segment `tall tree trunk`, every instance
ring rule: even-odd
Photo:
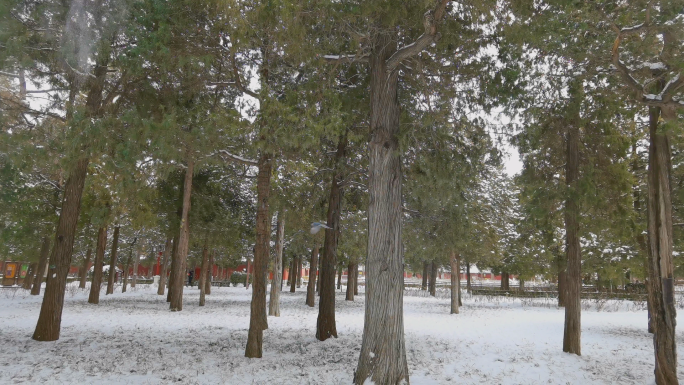
[[[33,285],[31,291],[31,295],[40,295],[40,289],[44,280],[45,272],[48,265],[48,261],[50,253],[50,246],[51,242],[49,237],[44,237],[40,253],[40,258],[38,263],[38,267],[36,273],[36,279],[34,279]]]
[[[396,52],[398,40],[391,31],[384,31],[376,34],[370,59],[370,96],[371,100],[369,158],[369,176],[368,241],[366,271],[366,294],[364,326],[360,355],[353,383],[360,385],[368,379],[376,383],[395,384],[409,380],[408,368],[405,350],[403,315],[403,282],[404,262],[402,242],[402,169],[398,135],[400,112],[398,100],[398,70],[386,68],[386,61]]]
[[[207,278],[205,281],[205,294],[210,296],[211,292],[211,285],[213,277],[214,254],[214,250],[208,254],[210,255],[209,256]]]
[[[451,278],[451,314],[459,314],[459,267],[457,261],[457,252],[452,251],[450,256]]]
[[[37,263],[31,263],[28,268],[26,276],[22,284],[22,288],[27,290],[31,289],[31,287],[35,273]]]
[[[208,278],[208,272],[209,254],[208,247],[206,239],[203,247],[201,264],[200,271],[200,275],[198,285],[200,291],[199,306],[205,306],[205,302],[206,288],[205,283]]]
[[[566,291],[567,269],[567,260],[566,255],[559,255],[557,259],[558,275],[558,307],[565,307]]]
[[[177,274],[182,276],[181,280],[185,277],[182,273],[182,267],[179,261],[178,249],[178,245],[179,237],[177,233],[173,239],[173,243],[171,255],[171,262],[170,271],[167,284],[167,302],[171,302],[173,288],[177,281]]]
[[[86,253],[86,257],[85,257],[81,271],[80,277],[79,288],[84,289],[86,285],[86,279],[92,254],[92,248],[89,246]]]
[[[269,302],[269,315],[279,317],[280,315],[279,297],[282,280],[282,261],[284,242],[284,230],[285,222],[282,210],[278,212],[277,220],[276,245],[273,268],[273,279],[271,284],[271,288]]]
[[[291,293],[295,293],[296,289],[296,279],[297,275],[296,271],[297,261],[297,257],[293,256],[290,265],[289,277],[290,291]]]
[[[185,174],[183,189],[183,197],[181,221],[178,242],[178,258],[177,262],[179,269],[174,276],[174,282],[173,287],[169,290],[171,295],[170,308],[173,311],[182,311],[183,299],[183,291],[185,276],[185,268],[189,245],[189,214],[191,206],[192,183],[194,171],[194,160],[191,154],[188,154],[187,161],[187,166]]]
[[[269,201],[272,163],[271,154],[263,153],[259,160],[257,180],[257,198],[256,239],[254,259],[253,286],[250,310],[250,322],[245,356],[249,358],[262,358],[263,333],[268,327],[266,309],[266,284],[268,268],[268,261],[270,257],[270,245],[271,223],[269,212]]]
[[[342,272],[342,266],[339,266],[337,272],[337,290],[341,290]]]
[[[462,302],[461,289],[461,283],[460,272],[461,260],[460,253],[456,253],[456,257],[457,277],[457,283],[458,303],[459,307],[463,306]]]
[[[322,254],[320,258],[320,290],[319,311],[317,321],[316,339],[323,341],[331,337],[337,338],[335,311],[335,293],[334,280],[337,263],[337,253],[340,231],[341,205],[343,194],[341,183],[343,162],[346,157],[347,139],[346,134],[339,137],[333,168],[334,172],[331,178],[331,184],[328,203],[327,218],[327,225],[330,229],[326,228]]]
[[[359,271],[359,267],[358,263],[355,264],[354,277],[354,295],[358,295],[358,290],[359,282],[358,284]]]
[[[472,288],[471,283],[470,263],[466,260],[465,262],[466,266],[466,288],[468,293],[471,293]]]
[[[297,260],[298,260],[298,264],[297,269],[298,267],[297,284],[297,288],[300,288],[302,284],[303,266],[303,259],[300,255]]]
[[[307,290],[306,304],[311,307],[315,307],[315,289],[318,282],[317,278],[318,260],[318,246],[314,245],[312,249],[310,264],[309,283],[308,281]]]
[[[107,238],[107,227],[103,226],[98,229],[98,234],[95,253],[95,260],[93,266],[93,275],[90,289],[88,302],[92,304],[99,304],[99,298],[101,289],[103,274],[103,267]]]
[[[129,248],[129,254],[126,260],[123,270],[123,274],[122,293],[124,293],[127,291],[127,287],[129,278],[129,271],[132,259],[132,255],[134,250],[134,246],[137,240],[137,237],[135,237]]]
[[[140,252],[136,251],[135,256],[133,260],[133,272],[132,276],[131,285],[132,288],[136,287],[138,274],[140,257]]]
[[[160,272],[159,284],[157,294],[160,295],[164,295],[166,282],[167,268],[168,261],[171,251],[172,237],[167,237],[163,254],[161,267]]]
[[[120,227],[115,225],[114,231],[112,248],[110,256],[109,273],[108,278],[108,282],[106,295],[113,294],[114,290],[114,286],[116,274],[116,268],[118,247],[118,243]]]
[[[431,262],[430,269],[431,267],[429,286],[429,292],[432,297],[436,296],[436,288],[437,270],[437,266],[434,260]]]
[[[579,238],[579,218],[578,191],[577,187],[579,176],[579,147],[580,143],[579,122],[571,122],[568,128],[567,138],[566,183],[568,189],[565,208],[566,252],[567,258],[565,312],[565,322],[563,344],[563,351],[574,354],[581,355],[581,306],[580,301],[581,279],[581,252]]]
[[[421,290],[427,290],[428,286],[429,268],[429,264],[427,261],[423,261],[423,270],[422,277]]]
[[[675,328],[676,324],[676,314],[674,298],[674,276],[671,189],[671,153],[668,132],[659,130],[658,124],[661,113],[666,121],[670,121],[677,117],[673,111],[661,110],[657,108],[650,108],[649,120],[650,143],[649,148],[648,187],[648,231],[649,273],[653,300],[654,338],[655,362],[655,376],[657,385],[678,384]]]
[[[54,243],[49,262],[54,266],[48,274],[47,284],[38,321],[32,339],[39,341],[53,341],[59,339],[66,281],[71,264],[73,247],[81,204],[82,193],[89,163],[88,158],[78,160],[65,185],[61,210]]]
[[[356,264],[350,262],[347,267],[347,273],[348,279],[346,287],[346,298],[344,298],[348,301],[354,301],[354,287],[355,285],[354,280],[355,278],[354,269],[356,266]]]

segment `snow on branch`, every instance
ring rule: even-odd
[[[364,63],[368,61],[368,55],[323,55],[323,59],[329,62],[335,62],[339,63],[350,62],[362,62]]]
[[[216,153],[220,156],[225,159],[226,158],[229,160],[239,163],[251,166],[258,166],[258,162],[254,160],[248,159],[231,153],[226,150],[220,150]]]
[[[424,20],[425,32],[414,42],[405,46],[398,50],[386,61],[387,71],[392,72],[405,60],[417,55],[434,42],[438,41],[441,36],[437,31],[437,25],[445,15],[446,7],[450,0],[441,0],[434,11],[429,11],[424,14]]]

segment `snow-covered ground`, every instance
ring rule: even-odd
[[[164,296],[158,296],[155,288],[139,285],[128,292],[105,296],[103,291],[99,305],[87,304],[87,293],[70,286],[67,293],[60,340],[53,342],[35,342],[31,337],[39,312],[41,297],[33,297],[21,289],[0,289],[0,383],[149,384],[351,384],[361,342],[364,296],[358,296],[355,302],[345,302],[343,292],[337,296],[337,327],[339,338],[320,342],[315,339],[317,309],[305,306],[305,287],[293,294],[285,290],[281,295],[281,318],[269,317],[269,327],[264,336],[264,358],[248,359],[243,356],[247,333],[251,291],[243,288],[213,288],[205,307],[198,307],[199,290],[186,288],[183,312],[170,312]],[[646,314],[643,304],[610,302],[587,306],[582,315],[582,357],[562,353],[564,310],[556,308],[552,300],[467,297],[459,315],[450,315],[448,298],[421,298],[424,293],[414,291],[405,297],[405,328],[408,361],[412,384],[653,384],[653,340],[646,330]],[[676,336],[682,341],[681,327]],[[679,369],[684,366],[680,353]]]

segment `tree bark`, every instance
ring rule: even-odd
[[[86,285],[86,279],[92,254],[92,248],[89,246],[86,253],[86,257],[85,257],[81,271],[80,277],[79,288],[84,289]]]
[[[297,288],[300,288],[302,284],[302,258],[300,255],[297,259],[297,273],[298,271],[297,278]]]
[[[567,260],[566,256],[560,256],[559,254],[558,261],[558,307],[565,307],[566,291],[567,269]]]
[[[286,271],[286,265],[284,259],[281,254],[281,263],[282,267],[281,271],[280,290],[282,293],[284,282],[284,275]],[[289,279],[288,280],[289,282]]]
[[[355,274],[354,271],[357,265],[354,263],[349,263],[347,267],[348,269],[348,279],[346,287],[346,297],[345,299],[349,301],[354,301]]]
[[[39,295],[40,291],[47,267],[50,253],[50,246],[51,242],[49,237],[44,237],[40,253],[40,257],[36,274],[31,291],[31,295]]]
[[[451,314],[459,314],[459,270],[457,252],[452,251],[450,256],[451,278]]]
[[[461,264],[461,260],[460,253],[456,253],[456,257],[457,277],[457,283],[458,303],[459,307],[463,306],[462,302],[461,289],[460,268]]]
[[[671,185],[671,152],[668,132],[659,130],[660,114],[667,121],[672,119],[671,114],[666,114],[658,108],[650,108],[649,115],[649,132],[650,136],[648,178],[648,232],[649,274],[653,299],[652,316],[654,323],[655,376],[657,385],[672,384],[678,384],[675,328],[676,324],[676,314],[674,298],[674,278]]]
[[[185,268],[189,245],[189,214],[191,206],[192,183],[194,171],[194,160],[190,154],[188,154],[187,161],[187,166],[185,174],[183,189],[183,197],[181,221],[178,243],[178,258],[177,263],[180,271],[174,274],[174,282],[173,287],[169,290],[171,295],[170,310],[175,311],[182,311],[183,299],[183,291],[185,275]]]
[[[568,126],[566,157],[566,184],[568,188],[565,209],[566,250],[567,260],[566,276],[565,321],[563,344],[563,351],[574,354],[581,355],[581,306],[580,301],[581,279],[581,253],[579,237],[579,216],[578,191],[577,187],[579,176],[579,147],[580,143],[579,122],[575,121]]]
[[[133,266],[133,271],[131,285],[132,288],[136,287],[138,274],[140,257],[140,252],[136,250],[135,254]]]
[[[436,288],[437,270],[437,266],[434,260],[433,260],[430,265],[430,269],[431,269],[430,273],[429,288],[429,292],[432,297],[436,296]]]
[[[471,283],[470,264],[467,260],[465,261],[466,267],[466,288],[468,293],[471,293],[471,288],[472,290]]]
[[[99,298],[101,289],[103,274],[103,267],[107,238],[107,227],[103,226],[98,229],[98,234],[95,255],[95,260],[93,266],[93,276],[90,289],[88,302],[92,304],[99,304]]]
[[[50,259],[51,268],[48,274],[47,284],[38,321],[32,339],[39,341],[53,341],[59,339],[66,281],[71,264],[74,240],[81,206],[81,199],[89,161],[84,157],[78,161],[67,180],[63,195],[62,206],[56,232],[55,240]]]
[[[247,289],[249,288],[250,280],[250,263],[251,263],[249,259],[247,259],[247,270],[246,275],[245,288]]]
[[[110,258],[109,273],[108,278],[108,282],[106,295],[113,294],[114,290],[114,286],[116,274],[116,267],[118,247],[118,243],[120,227],[115,225],[114,231],[112,248]]]
[[[315,291],[318,281],[317,277],[318,261],[318,246],[314,245],[312,249],[310,265],[309,281],[307,287],[307,291],[306,304],[311,307],[315,307],[315,299],[316,295]]]
[[[161,267],[160,272],[159,284],[157,294],[160,295],[164,295],[166,282],[167,268],[168,261],[171,251],[172,237],[167,237],[163,254]]]
[[[386,62],[397,50],[397,39],[392,30],[377,32],[370,57],[370,97],[371,101],[369,157],[369,174],[368,243],[366,269],[366,294],[364,326],[360,355],[353,382],[358,385],[364,384],[367,379],[379,384],[397,384],[404,381],[408,384],[409,378],[405,348],[403,314],[403,283],[402,210],[402,169],[398,135],[400,112],[398,100],[398,70],[392,69],[388,70]]]
[[[208,246],[206,240],[202,252],[202,257],[200,270],[200,274],[198,286],[200,291],[199,306],[205,306],[206,285],[205,284],[208,278],[208,268],[209,258],[208,253],[209,255]]]
[[[132,260],[132,256],[134,248],[133,247],[137,241],[137,237],[135,237],[129,249],[129,254],[126,260],[123,271],[122,293],[125,293],[127,291],[127,287],[129,278],[129,274],[130,266]]]
[[[274,316],[279,317],[280,315],[279,296],[282,283],[282,261],[284,242],[284,230],[285,222],[282,211],[279,211],[277,218],[276,247],[273,268],[273,279],[271,284],[271,288],[269,302],[269,316]]]
[[[421,290],[427,290],[428,286],[429,268],[429,264],[427,261],[423,261],[423,270],[422,277]]]
[[[177,275],[184,276],[181,272],[181,266],[178,260],[178,245],[179,237],[177,233],[173,239],[173,243],[171,255],[171,262],[170,271],[167,283],[167,302],[171,302],[171,299],[174,285],[176,284],[177,279]]]
[[[290,265],[289,277],[290,291],[291,293],[295,293],[296,289],[296,279],[297,275],[296,271],[297,261],[297,257],[293,256]]]
[[[22,284],[22,288],[27,290],[31,289],[32,282],[35,274],[36,267],[37,263],[31,263],[28,268],[26,276]]]
[[[342,266],[339,266],[337,272],[337,290],[341,290],[341,286],[342,270]]]
[[[266,284],[268,268],[268,261],[270,257],[270,241],[271,225],[269,213],[269,201],[272,163],[271,154],[263,153],[259,160],[257,180],[257,199],[256,238],[254,261],[253,286],[250,310],[250,322],[245,356],[249,358],[262,358],[263,331],[268,328],[266,309]]]
[[[359,285],[358,281],[359,273],[359,267],[358,262],[355,266],[354,275],[354,295],[358,295],[358,289]]]
[[[207,278],[205,282],[205,294],[210,296],[211,292],[211,285],[213,277],[214,254],[214,251],[213,251],[209,253],[209,258],[208,267]]]

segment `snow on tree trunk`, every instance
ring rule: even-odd
[[[108,295],[113,294],[114,290],[114,286],[116,274],[116,268],[118,247],[118,243],[120,228],[119,226],[115,226],[114,231],[112,249],[110,255],[110,261],[108,273],[108,283],[106,293]]]
[[[93,266],[93,275],[90,289],[88,302],[92,304],[98,304],[101,289],[103,274],[103,267],[107,238],[107,230],[106,226],[98,228],[98,234],[95,253],[95,258]]]
[[[209,261],[208,253],[208,248],[206,240],[205,241],[202,252],[202,256],[199,281],[198,285],[200,292],[199,302],[199,306],[205,306],[205,302],[206,288],[205,283],[208,278],[208,269],[207,269]]]
[[[579,206],[578,202],[579,154],[580,136],[578,122],[574,122],[568,125],[566,157],[566,183],[568,190],[565,206],[566,251],[567,259],[566,277],[565,322],[563,344],[563,351],[574,354],[581,355],[581,305],[580,301],[581,285],[581,253],[579,237]]]
[[[276,247],[273,268],[273,279],[271,283],[271,288],[269,302],[269,316],[274,316],[279,317],[280,315],[279,297],[282,280],[282,261],[284,242],[284,229],[285,223],[282,211],[279,211],[277,216],[276,237]]]
[[[166,283],[167,267],[169,256],[171,252],[171,247],[172,239],[171,237],[167,237],[163,254],[161,267],[160,272],[159,284],[157,294],[160,295],[164,295]]]
[[[186,277],[185,272],[189,243],[189,214],[191,207],[191,203],[192,183],[194,171],[194,160],[190,154],[188,154],[187,165],[184,181],[183,192],[182,211],[178,244],[178,258],[177,263],[179,268],[177,272],[174,276],[174,283],[170,291],[171,296],[170,307],[171,311],[182,311],[183,292],[184,282]]]
[[[648,231],[649,273],[653,300],[652,315],[654,322],[655,377],[657,385],[678,384],[675,328],[676,324],[676,314],[674,296],[674,277],[671,187],[671,152],[668,131],[659,129],[660,114],[667,121],[674,120],[672,112],[651,107],[649,115],[649,131],[650,135],[648,177]]]
[[[311,307],[315,306],[316,288],[318,284],[317,270],[318,268],[318,246],[314,245],[312,249],[310,265],[309,281],[307,287],[307,291],[306,304]]]
[[[36,279],[34,279],[33,285],[31,291],[31,295],[40,295],[40,289],[44,280],[45,272],[48,265],[48,261],[50,253],[50,246],[51,242],[49,237],[44,237],[40,253],[40,258],[38,263],[38,267],[36,273]]]
[[[366,296],[364,326],[360,355],[353,383],[360,385],[370,380],[378,384],[397,384],[404,381],[408,384],[409,378],[405,347],[403,317],[403,275],[404,267],[402,239],[402,168],[398,136],[400,112],[397,89],[398,83],[398,71],[386,69],[386,61],[397,49],[397,40],[391,31],[379,31],[374,39],[374,45],[370,58],[370,91],[371,107],[370,111],[369,176],[368,241],[366,271]]]
[[[86,285],[86,279],[92,254],[92,248],[89,246],[86,253],[86,256],[83,263],[80,276],[79,288],[84,289]]]
[[[452,251],[450,256],[451,278],[451,314],[459,314],[459,269],[457,261],[457,252]]]
[[[173,245],[171,255],[171,262],[170,271],[167,284],[167,302],[170,302],[172,296],[173,288],[177,280],[176,274],[181,274],[181,270],[180,265],[178,259],[178,244],[179,238],[176,234],[173,239]]]
[[[270,154],[264,152],[259,159],[257,182],[257,205],[256,228],[256,242],[255,246],[252,298],[250,308],[250,321],[245,356],[249,358],[262,358],[263,332],[268,328],[266,308],[266,284],[270,251],[271,220],[269,214],[269,202],[272,162]]]
[[[88,158],[82,158],[76,162],[75,166],[68,178],[64,188],[62,203],[54,244],[50,258],[50,270],[48,274],[47,284],[43,299],[37,324],[32,339],[39,341],[53,341],[59,339],[67,276],[71,265],[72,253],[80,211],[82,194],[88,166]]]

